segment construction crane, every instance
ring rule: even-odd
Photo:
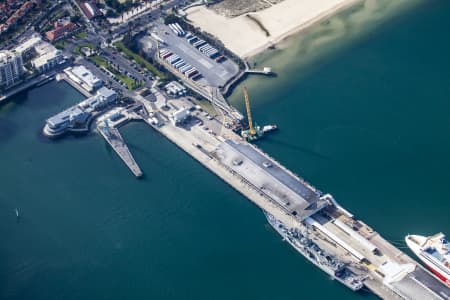
[[[249,127],[249,129],[248,133],[253,137],[257,134],[257,132],[253,125],[253,122],[251,112],[250,103],[248,95],[248,92],[246,87],[243,88],[245,103],[246,109]]]
[[[242,130],[241,132],[241,136],[246,140],[250,142],[262,138],[266,132],[272,131],[277,129],[277,125],[267,125],[262,128],[255,124],[254,126],[251,112],[250,103],[248,95],[248,92],[246,87],[243,88],[246,109],[249,128],[248,130]]]

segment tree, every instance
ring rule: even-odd
[[[73,17],[72,15],[70,19],[72,23],[76,23],[80,21],[81,19],[82,18],[78,15],[74,15]]]

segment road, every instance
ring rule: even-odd
[[[107,38],[116,38],[126,33],[130,29],[129,24],[132,23],[134,28],[147,27],[150,21],[160,18],[163,12],[164,11],[169,10],[175,7],[179,7],[185,5],[189,1],[183,0],[174,0],[168,1],[163,3],[163,10],[159,8],[149,10],[136,17],[131,19],[127,22],[117,26],[113,29],[111,35],[103,35]]]

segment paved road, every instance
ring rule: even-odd
[[[157,19],[162,16],[163,11],[169,10],[176,6],[179,7],[184,5],[189,1],[183,0],[173,0],[171,1],[164,2],[163,6],[163,10],[157,9],[150,10],[137,17],[132,19],[127,22],[120,25],[114,28],[111,36],[107,37],[115,38],[126,33],[129,29],[129,24],[131,21],[136,28],[143,26],[148,26],[149,20],[153,20]]]

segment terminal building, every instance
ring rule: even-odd
[[[221,163],[234,172],[239,175],[249,184],[256,188],[275,204],[276,204],[289,214],[302,221],[331,204],[331,202],[319,191],[291,173],[274,161],[270,160],[261,152],[249,144],[245,143],[239,143],[232,140],[226,140],[219,145],[217,149],[217,153],[220,158]]]
[[[48,119],[43,130],[44,134],[50,137],[56,137],[68,131],[79,132],[83,132],[87,131],[89,127],[89,123],[93,116],[102,111],[118,98],[116,92],[105,87],[101,87],[97,92],[96,95],[86,99],[78,104]]]
[[[76,66],[74,67],[69,67],[64,69],[64,73],[68,76],[69,79],[73,81],[87,91],[91,92],[101,87],[103,83],[100,79],[91,73],[86,67],[82,66]]]
[[[6,50],[2,50],[0,53],[0,87],[8,87],[19,81],[21,75],[23,74],[24,70],[22,56],[21,54],[15,51]]]

